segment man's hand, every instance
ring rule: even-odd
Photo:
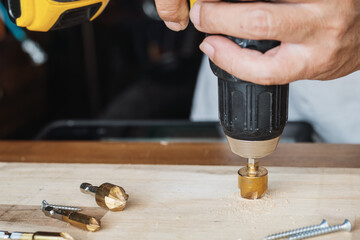
[[[232,3],[215,0],[206,1],[198,0],[192,8],[190,14],[191,19],[197,29],[203,32],[214,34],[223,34],[241,38],[257,40],[281,40],[281,45],[263,54],[257,51],[241,48],[227,38],[220,36],[208,36],[199,47],[218,66],[241,79],[264,85],[288,83],[300,79],[311,79],[326,80],[338,78],[360,69],[360,0],[282,0],[270,2],[246,2]],[[157,0],[160,15],[166,20],[176,22],[186,22],[186,13],[180,11],[177,15],[174,6],[166,11],[161,12],[165,5],[175,1],[184,10],[184,0]],[[168,18],[171,14],[172,12],[174,18]],[[175,30],[183,29],[179,27]]]

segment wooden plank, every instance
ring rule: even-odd
[[[159,239],[193,239],[238,239],[247,240],[260,239],[269,234],[311,224],[319,224],[324,217],[332,224],[342,223],[346,217],[352,222],[354,230],[350,233],[343,232],[330,235],[320,239],[360,239],[360,169],[319,168],[296,168],[270,167],[269,194],[262,199],[253,201],[240,198],[237,186],[236,166],[231,166],[118,165],[106,164],[40,164],[18,163],[0,163],[0,190],[0,225],[2,229],[13,231],[65,231],[70,233],[77,239]],[[51,203],[72,205],[85,208],[87,213],[101,217],[103,229],[96,233],[89,233],[75,228],[65,223],[43,216],[38,206],[44,198]],[[122,212],[105,212],[98,208],[91,196],[80,193],[79,186],[83,180],[96,184],[111,182],[123,186],[130,196],[127,208]]]
[[[230,150],[227,143],[179,143],[157,142],[132,143],[126,142],[28,142],[20,142],[4,141],[0,143],[0,162],[35,162],[58,163],[105,163],[114,164],[121,163],[144,164],[169,164],[202,165],[231,165],[235,166],[244,165],[246,161],[235,155]],[[360,167],[360,145],[330,144],[320,144],[280,144],[277,150],[271,155],[263,159],[260,163],[266,166],[316,167],[338,167],[347,168]]]

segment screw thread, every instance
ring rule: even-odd
[[[76,207],[68,206],[56,205],[47,203],[47,201],[43,200],[42,204],[42,208],[52,207],[52,208],[61,210],[74,211],[80,211],[83,209]]]
[[[328,227],[328,224],[326,220],[325,219],[320,223],[322,224],[314,225],[291,230],[278,233],[267,236],[264,240],[271,240],[280,239],[289,236],[299,234],[301,233],[315,230]]]
[[[289,240],[294,240],[305,239],[311,237],[322,235],[329,233],[335,232],[343,230],[351,231],[351,225],[350,221],[346,219],[343,224],[331,226],[330,227],[322,228],[307,232],[300,233],[290,237]]]

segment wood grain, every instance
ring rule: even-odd
[[[263,199],[253,201],[240,198],[236,182],[236,166],[143,165],[83,164],[45,164],[23,163],[0,163],[0,188],[4,194],[0,194],[0,225],[2,229],[13,231],[68,231],[76,240],[121,239],[149,239],[166,240],[170,239],[213,240],[233,239],[250,240],[261,239],[269,234],[293,228],[320,223],[324,217],[331,224],[342,223],[346,217],[352,222],[354,229],[351,234],[342,232],[329,235],[320,239],[348,240],[360,238],[360,169],[269,167],[269,181],[270,191]],[[103,228],[98,233],[89,233],[75,228],[65,223],[44,216],[39,209],[40,203],[44,199],[51,203],[71,205],[86,208],[88,214],[100,215]],[[123,186],[130,196],[127,208],[122,212],[98,213],[94,198],[79,191],[79,186],[84,180],[98,185],[107,181]]]
[[[33,162],[56,163],[82,163],[133,164],[151,164],[204,165],[230,165],[237,166],[245,164],[245,160],[233,154],[226,143],[184,143],[152,142],[135,143],[123,142],[27,142],[4,141],[0,143],[0,162]],[[313,167],[327,167],[360,168],[360,145],[328,144],[280,144],[275,152],[261,161],[261,165],[270,166]]]

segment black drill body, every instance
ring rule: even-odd
[[[282,133],[287,121],[288,111],[288,103],[289,85],[282,85],[264,86],[255,84],[239,79],[223,70],[210,61],[211,69],[218,78],[219,104],[219,116],[225,134],[230,137],[235,139],[249,141],[260,141],[272,139],[279,137]],[[250,40],[228,37],[242,47],[259,51],[263,53],[279,45],[281,42],[269,40]],[[261,71],[262,66],[259,65],[259,71]]]

